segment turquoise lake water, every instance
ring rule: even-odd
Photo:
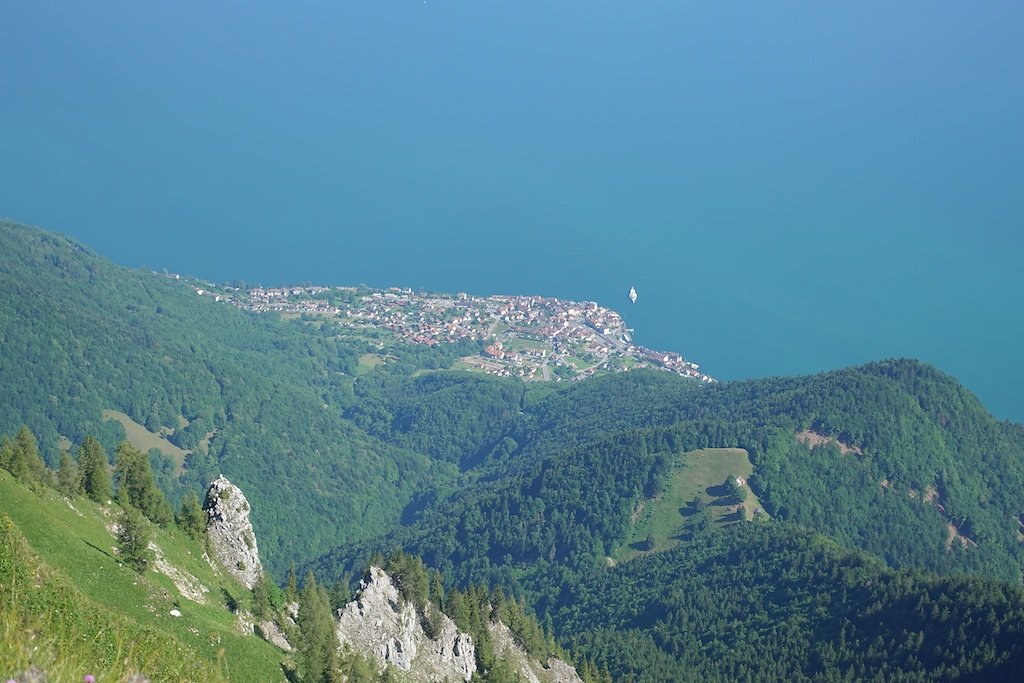
[[[641,344],[681,352],[721,379],[814,372],[898,355],[920,358],[959,378],[999,417],[1023,422],[1024,204],[1024,9],[1019,3],[856,3],[856,7],[829,7],[831,3],[543,2],[175,2],[158,8],[135,2],[52,4],[14,0],[0,4],[0,215],[75,236],[118,263],[194,274],[217,281],[351,283],[481,293],[534,293],[600,302],[622,311]],[[625,299],[630,285],[640,293],[635,306]]]

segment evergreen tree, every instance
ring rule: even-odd
[[[78,465],[75,462],[68,451],[62,449],[60,455],[60,463],[57,476],[59,490],[65,495],[70,496],[76,496],[82,492],[82,480]]]
[[[12,467],[14,455],[13,446],[8,436],[5,435],[0,438],[0,467],[12,473]]]
[[[457,590],[449,590],[446,598],[444,611],[453,621],[460,630],[464,631],[468,631],[471,626],[469,610],[466,599],[462,592]]]
[[[296,566],[293,559],[290,563],[289,572],[286,587],[286,599],[289,604],[296,602],[298,598],[298,592],[296,572]]]
[[[430,594],[430,600],[434,605],[440,609],[442,607],[444,600],[444,591],[442,575],[438,569],[434,568],[431,575]]]
[[[493,589],[490,597],[491,611],[491,620],[502,620],[506,625],[511,627],[511,620],[509,616],[509,612],[504,592],[500,585]]]
[[[336,638],[329,600],[325,589],[317,583],[311,571],[307,576],[299,597],[299,611],[298,615],[299,639],[298,648],[303,664],[303,681],[311,683],[328,683],[332,680],[335,660]]]
[[[407,554],[399,550],[385,561],[383,569],[390,575],[397,585],[402,596],[416,607],[421,609],[428,602],[429,594],[429,577],[425,566],[418,556]]]
[[[193,490],[182,499],[181,506],[179,511],[176,516],[176,522],[180,529],[191,538],[198,539],[202,536],[206,529],[207,519],[207,514],[200,505],[197,494]]]
[[[257,578],[252,590],[254,611],[257,618],[263,619],[267,618],[270,613],[271,608],[270,595],[270,582],[266,572],[261,572]]]
[[[82,482],[82,486],[89,498],[98,503],[104,503],[112,497],[112,491],[111,476],[107,456],[98,440],[91,436],[87,436],[78,451],[78,465]]]
[[[118,498],[138,508],[147,517],[154,522],[164,526],[173,519],[173,514],[163,494],[156,485],[148,456],[125,441],[117,448],[114,472],[118,487]]]
[[[511,664],[505,660],[495,660],[485,679],[490,683],[517,683],[522,680],[519,674]]]
[[[329,593],[330,601],[332,612],[341,609],[351,600],[352,596],[348,581],[346,576],[346,580],[335,581]]]
[[[140,573],[146,570],[150,560],[150,553],[148,546],[151,534],[141,513],[131,505],[127,505],[123,509],[117,536],[117,544],[120,560]]]
[[[9,471],[17,478],[35,488],[47,481],[48,471],[40,456],[36,439],[27,426],[22,425],[13,442],[10,457]]]
[[[346,683],[373,683],[379,680],[375,665],[365,656],[352,650],[346,645],[344,650],[339,657],[340,673]]]

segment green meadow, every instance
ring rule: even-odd
[[[756,511],[761,508],[760,502],[746,483],[752,472],[752,465],[746,450],[737,448],[708,448],[682,454],[674,464],[669,480],[658,496],[642,501],[634,511],[630,534],[625,544],[616,550],[613,556],[616,561],[626,560],[644,553],[666,550],[678,544],[678,537],[685,524],[703,508],[713,524],[724,524],[753,519]],[[732,491],[724,485],[727,478],[742,477],[744,485]]]
[[[117,561],[112,527],[120,513],[116,504],[98,505],[83,497],[68,499],[49,489],[36,494],[0,470],[0,634],[0,676],[12,675],[32,665],[44,670],[52,680],[81,680],[85,674],[93,674],[97,681],[118,681],[137,671],[160,681],[281,681],[281,652],[243,628],[228,604],[243,607],[251,600],[249,591],[206,561],[202,543],[189,538],[176,528],[152,529],[158,557],[142,575]]]

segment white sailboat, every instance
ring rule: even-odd
[[[628,297],[631,303],[635,303],[638,296],[635,287],[631,287],[628,294]]]

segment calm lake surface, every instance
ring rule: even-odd
[[[1023,422],[1024,338],[1024,126],[1024,7],[1017,3],[929,3],[926,10],[869,2],[842,8],[782,1],[769,7],[699,3],[513,2],[208,3],[68,3],[60,8],[15,0],[0,7],[4,57],[0,62],[0,215],[72,235],[118,263],[192,274],[222,282],[398,285],[432,290],[548,295],[599,302],[623,312],[639,343],[684,354],[721,379],[815,372],[899,355],[920,358],[957,377],[999,417]],[[630,285],[640,293],[635,306],[625,298]]]

